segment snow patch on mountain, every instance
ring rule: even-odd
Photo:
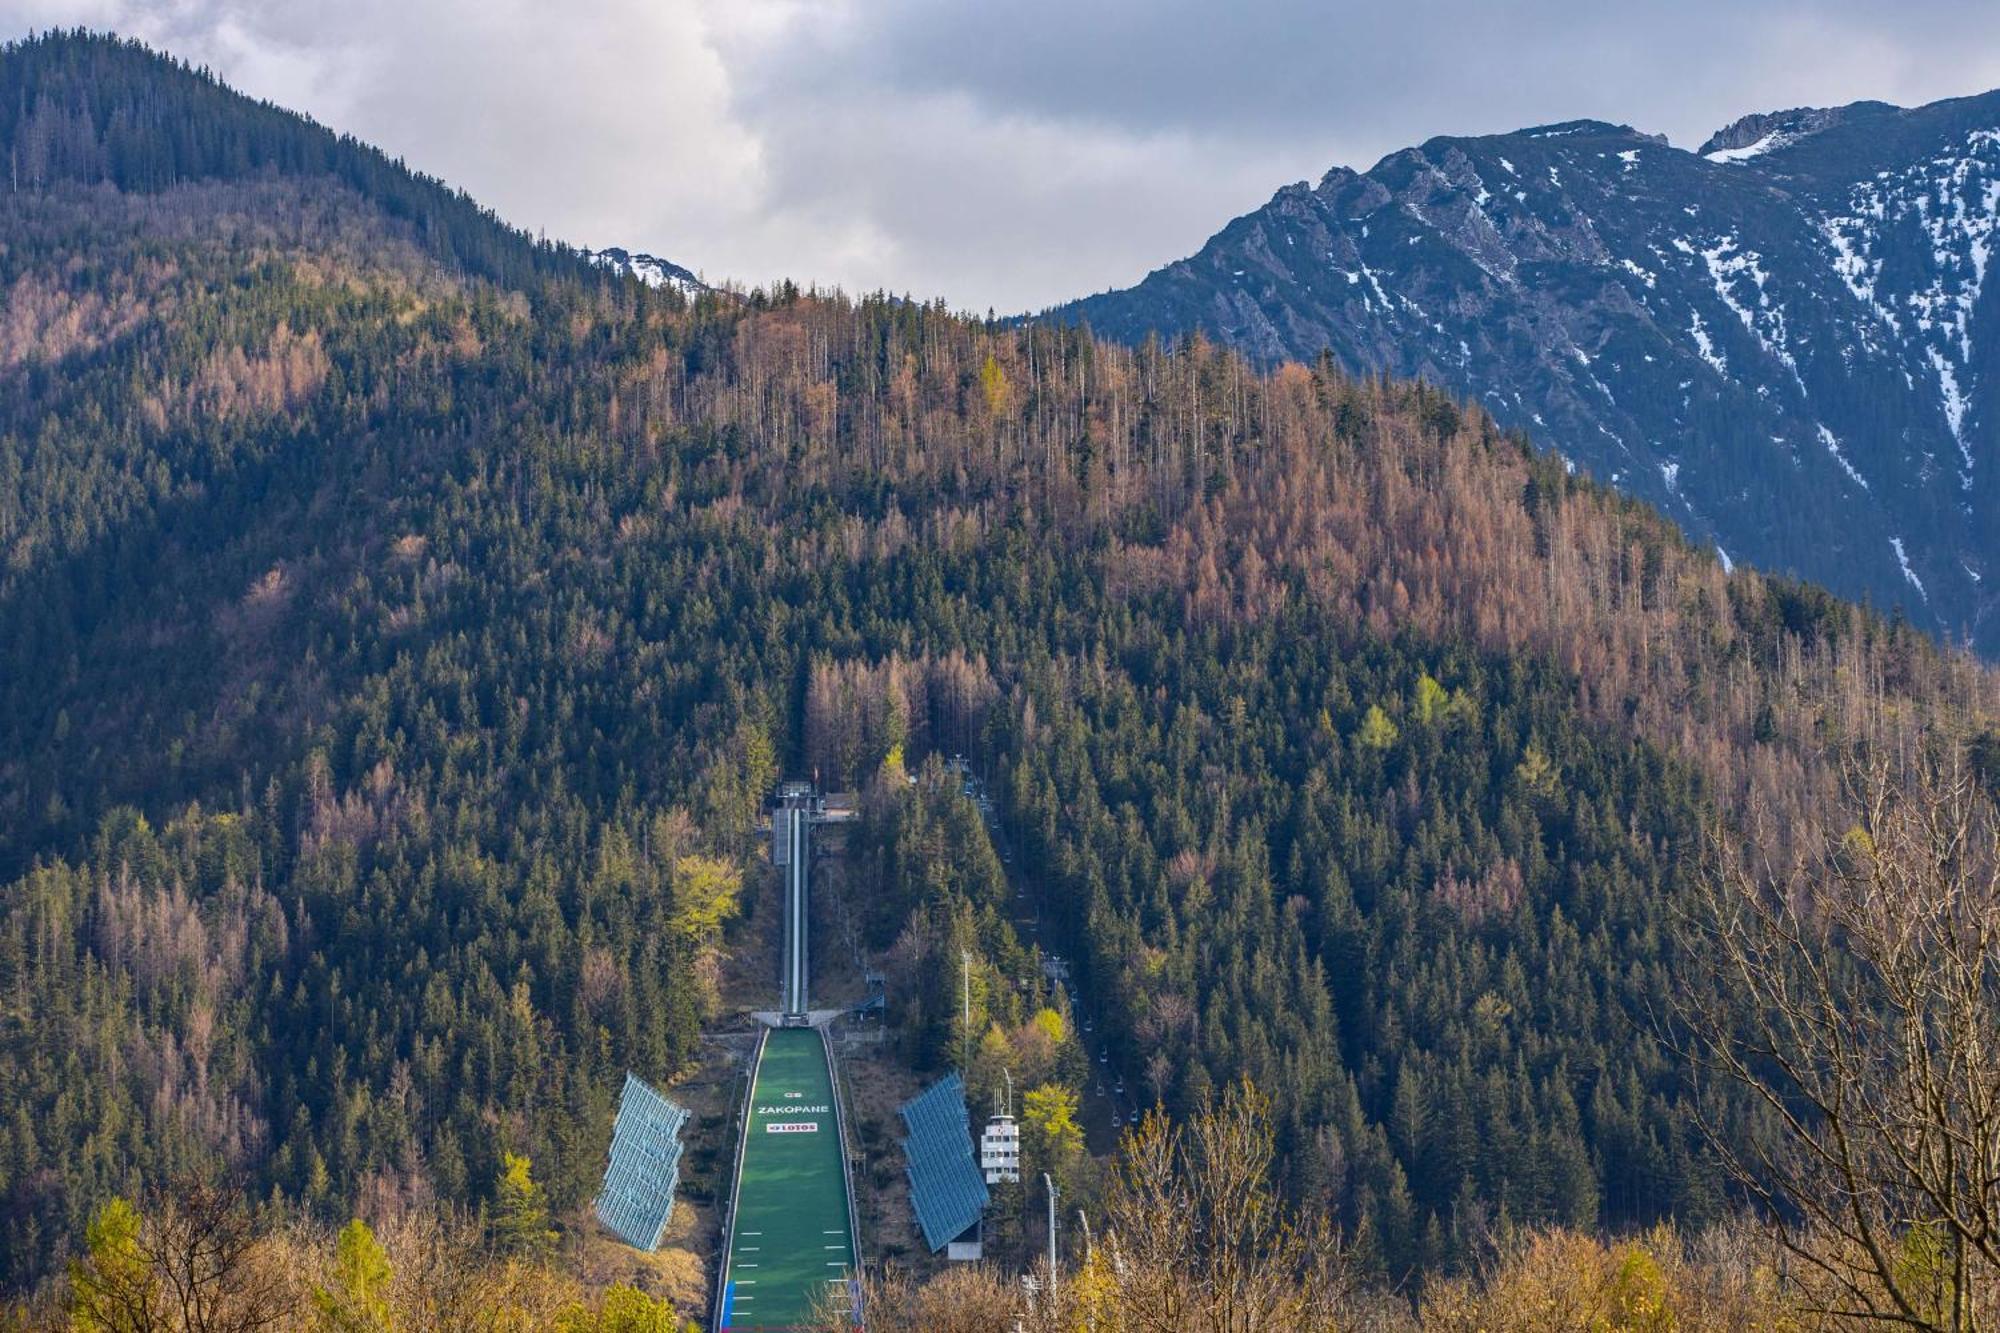
[[[1720,375],[1727,376],[1728,370],[1726,359],[1715,350],[1712,338],[1703,322],[1699,311],[1691,311],[1691,322],[1689,331],[1696,344],[1698,354]]]
[[[588,261],[598,266],[622,272],[654,288],[675,290],[688,298],[712,290],[691,271],[670,261],[649,254],[631,252],[619,247],[607,247],[596,251],[586,250],[582,253]]]
[[[1797,363],[1786,344],[1785,318],[1782,308],[1773,307],[1766,289],[1769,278],[1756,251],[1741,249],[1734,234],[1722,236],[1715,245],[1700,252],[1716,294],[1768,354],[1784,364],[1803,394],[1805,385],[1799,375]],[[1739,290],[1746,277],[1754,290],[1746,295]]]
[[[1745,162],[1796,141],[1796,136],[1773,130],[1750,145],[1738,148],[1721,149],[1702,154],[1708,161],[1721,164]]]
[[[1167,266],[1136,286],[1066,308],[1121,340],[1200,327],[1269,364],[1330,354],[1353,372],[1430,377],[1600,477],[1631,484],[1740,559],[1823,581],[1846,595],[1917,604],[1904,564],[1854,558],[1899,534],[1928,608],[1916,618],[1941,633],[1972,625],[1981,651],[2000,655],[2000,603],[1971,576],[2000,562],[2000,539],[1973,508],[1975,472],[2000,445],[2000,297],[1988,279],[2000,265],[2000,92],[1907,110],[1876,104],[1755,114],[1726,127],[1690,155],[1613,125],[1573,123],[1483,138],[1445,139],[1386,158],[1372,171],[1335,173],[1305,200],[1287,196],[1216,235],[1201,264]],[[1239,267],[1261,275],[1255,294],[1229,276]],[[1274,252],[1290,272],[1268,272]]]
[[[1841,210],[1822,217],[1818,225],[1832,252],[1832,267],[1850,293],[1871,312],[1892,341],[1900,342],[1917,364],[1928,368],[1937,387],[1937,401],[1960,456],[1960,491],[1971,489],[1975,458],[1967,434],[1974,386],[1968,375],[1977,363],[1973,318],[1984,289],[2000,217],[2000,130],[1975,129],[1906,165],[1853,182]],[[1885,258],[1889,252],[1920,257],[1914,271],[1905,259],[1896,293],[1884,290]],[[1861,341],[1870,351],[1882,351],[1880,340],[1864,325]]]
[[[1834,252],[1832,267],[1848,291],[1897,337],[1902,336],[1900,321],[1894,312],[1877,298],[1877,284],[1884,262],[1871,256],[1873,236],[1871,222],[1881,218],[1879,197],[1859,211],[1849,215],[1822,218],[1819,229]],[[1871,349],[1878,346],[1864,326],[1863,339]],[[1871,193],[1870,186],[1857,187],[1856,196],[1859,200]]]
[[[1845,456],[1835,435],[1823,424],[1817,424],[1817,430],[1820,440],[1834,459],[1850,478],[1864,489],[1869,489],[1869,483]]]
[[[1928,594],[1922,581],[1912,568],[1906,553],[1903,540],[1900,536],[1891,537],[1890,541],[1903,576],[1924,600],[1928,601]]]
[[[1718,131],[1698,148],[1697,152],[1709,161],[1720,164],[1740,163],[1761,157],[1840,124],[1854,115],[1895,110],[1883,103],[1858,103],[1850,107],[1832,108],[1796,108],[1785,111],[1747,115]]]

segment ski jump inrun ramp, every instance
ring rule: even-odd
[[[718,1333],[768,1333],[815,1328],[829,1310],[846,1310],[859,1328],[858,1251],[841,1107],[831,1050],[822,1029],[807,1024],[808,928],[811,804],[790,789],[774,821],[774,855],[785,881],[785,940],[780,1023],[761,1032],[744,1112],[714,1326]]]

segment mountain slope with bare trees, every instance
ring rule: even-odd
[[[108,1202],[184,1176],[226,1181],[279,1216],[329,1227],[503,1208],[533,1180],[557,1232],[583,1231],[623,1071],[671,1085],[718,1014],[714,964],[761,863],[752,827],[777,777],[809,770],[866,794],[853,857],[879,875],[860,942],[898,960],[892,1004],[919,1065],[1036,1018],[1021,905],[1074,966],[1105,1071],[1183,1124],[1247,1077],[1268,1097],[1273,1190],[1330,1225],[1369,1282],[1446,1281],[1520,1228],[1703,1227],[1742,1201],[1696,1118],[1694,1072],[1659,1026],[1689,971],[1675,932],[1715,826],[1767,811],[1774,851],[1841,808],[1840,746],[1889,751],[1944,726],[1991,747],[1995,676],[1916,631],[1795,582],[1727,569],[1656,513],[1578,476],[1442,391],[1297,364],[1268,372],[1198,337],[1125,349],[1062,326],[1001,327],[913,303],[797,291],[685,294],[474,236],[451,250],[366,178],[304,168],[162,184],[57,178],[0,200],[0,884],[0,1277],[22,1289],[61,1273]],[[95,38],[63,37],[0,55],[0,78],[92,63]],[[989,776],[1010,860],[937,759],[957,752]],[[195,76],[117,47],[138,103]],[[1726,1134],[1765,1126],[1752,1094],[1719,1103]],[[1100,1174],[1074,1151],[1051,1164],[1087,1200]],[[971,954],[972,1028],[951,988]],[[221,95],[205,115],[266,117]]]

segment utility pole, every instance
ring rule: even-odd
[[[970,950],[962,950],[962,1038],[961,1069],[969,1069],[973,1045],[973,1040],[970,1024],[970,980],[971,954]]]

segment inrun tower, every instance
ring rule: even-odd
[[[792,782],[780,788],[779,805],[773,816],[773,860],[784,876],[785,928],[781,982],[781,1015],[785,1025],[802,1025],[808,1022],[810,962],[809,937],[811,827],[823,813],[824,801],[808,783]]]

